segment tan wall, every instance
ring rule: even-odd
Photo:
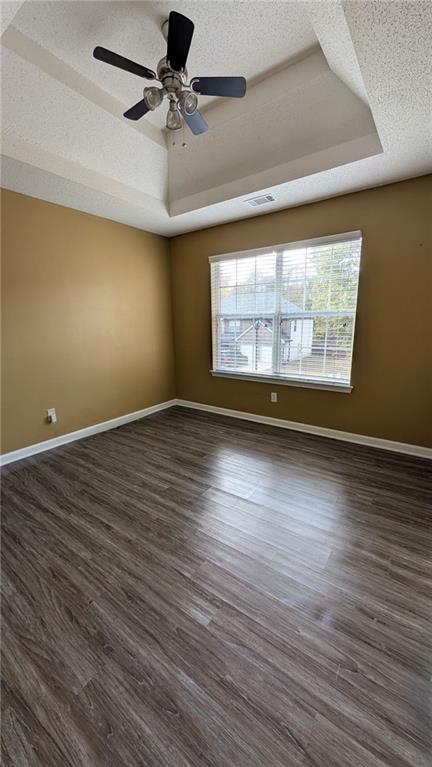
[[[184,399],[404,442],[422,445],[432,445],[431,374],[432,252],[432,176],[428,176],[184,235],[171,239],[176,365],[177,396]],[[208,372],[211,365],[211,348],[208,255],[264,246],[349,231],[358,229],[363,231],[363,246],[353,367],[353,393],[347,394],[214,378]],[[276,405],[269,402],[270,390],[278,391],[279,401]]]
[[[171,240],[172,285],[175,327],[177,395],[184,399],[422,445],[432,445],[431,414],[432,177],[430,176],[180,236]],[[6,452],[176,397],[171,314],[171,294],[168,243],[164,238],[2,189],[2,452]],[[359,229],[364,236],[353,369],[354,393],[347,394],[212,378],[208,255]],[[46,408],[57,408],[59,420],[55,426],[45,423]],[[269,403],[270,390],[278,390],[279,403]]]
[[[2,195],[2,452],[6,452],[170,399],[175,393],[168,241],[164,238],[76,211],[4,190]],[[49,426],[45,420],[47,407],[56,407],[59,423]]]

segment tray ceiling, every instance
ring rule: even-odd
[[[96,43],[144,64],[154,70],[166,51],[166,44],[161,32],[161,24],[168,17],[170,10],[177,10],[192,19],[195,25],[193,43],[188,60],[189,76],[214,74],[223,75],[240,74],[250,80],[296,56],[318,42],[310,22],[300,3],[272,2],[194,1],[176,2],[67,2],[42,2],[25,2],[15,24],[25,34],[126,105],[131,105],[142,97],[142,80],[120,70],[105,66],[91,57]],[[146,118],[163,129],[165,114],[162,109]],[[201,99],[202,105],[214,99]]]
[[[277,199],[262,212],[430,172],[432,166],[430,73],[428,69],[432,6],[428,3],[358,2],[194,2],[2,2],[2,186],[168,235],[258,213],[243,201],[257,192],[271,191]],[[188,148],[173,147],[164,129],[165,107],[136,124],[122,119],[123,110],[141,98],[143,80],[93,60],[91,53],[97,43],[154,68],[166,49],[159,27],[171,9],[192,17],[196,28],[188,63],[189,75],[245,75],[249,89],[244,100],[199,99],[210,128],[207,135],[195,137],[185,131]]]

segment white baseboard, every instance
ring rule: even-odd
[[[49,450],[140,419],[160,411],[177,405],[183,407],[200,410],[222,415],[325,437],[428,459],[432,459],[432,449],[426,447],[368,436],[271,417],[180,399],[173,399],[131,413],[72,432],[4,454],[0,456],[0,466]]]
[[[177,400],[173,399],[130,413],[72,432],[10,452],[0,455],[0,466],[8,464],[42,452],[47,451],[65,444],[88,437],[101,432],[129,423],[170,407],[177,404]]]
[[[432,449],[426,447],[358,434],[297,422],[266,416],[190,401],[178,399],[176,404],[180,406],[260,423],[301,432],[376,448],[432,460]]]

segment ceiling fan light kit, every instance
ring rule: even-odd
[[[197,109],[198,103],[198,99],[195,93],[188,91],[184,90],[179,94],[178,100],[182,107],[182,111],[191,116]]]
[[[167,129],[175,131],[182,128],[182,119],[177,106],[176,102],[174,100],[170,100],[168,114],[167,112],[166,125]]]
[[[162,90],[156,87],[153,86],[149,87],[145,87],[143,93],[145,102],[149,109],[149,110],[154,111],[162,102],[163,98],[163,94]]]
[[[184,121],[196,136],[209,130],[204,118],[198,110],[198,95],[218,96],[239,98],[244,96],[246,91],[246,80],[242,77],[195,77],[189,83],[186,64],[195,26],[191,20],[175,11],[171,11],[168,19],[162,24],[162,33],[167,42],[167,55],[158,62],[157,73],[120,55],[99,46],[95,48],[93,54],[96,59],[146,79],[155,80],[160,83],[161,87],[152,86],[144,88],[142,99],[123,114],[127,119],[138,120],[150,111],[157,109],[165,97],[170,101],[166,121],[167,129],[173,131],[180,130]]]

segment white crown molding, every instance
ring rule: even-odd
[[[182,407],[200,410],[226,416],[255,422],[324,437],[353,443],[369,447],[376,448],[432,460],[432,449],[426,447],[358,434],[297,422],[241,411],[185,400],[177,399],[176,404]]]
[[[153,414],[160,411],[176,406],[204,411],[212,413],[292,430],[370,447],[432,460],[432,449],[426,447],[347,432],[339,430],[250,413],[181,399],[172,399],[131,413],[72,432],[61,435],[57,437],[0,455],[0,466],[8,464],[105,431],[110,430]]]
[[[61,435],[60,436],[0,455],[0,466],[8,464],[31,456],[36,454],[50,450],[68,443],[88,437],[101,432],[113,429],[148,416],[177,404],[177,400],[173,399],[155,405],[102,422],[84,428],[79,430]]]

